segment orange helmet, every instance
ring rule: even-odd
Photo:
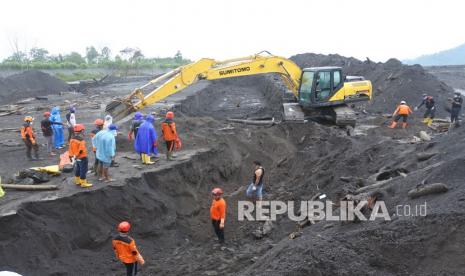
[[[44,112],[43,116],[46,117],[52,116],[51,115],[51,113],[49,112]]]
[[[119,223],[118,227],[118,231],[121,232],[129,232],[131,226],[129,222],[125,221],[124,221],[120,223]]]
[[[221,188],[215,188],[212,190],[212,194],[215,195],[219,195],[223,194],[223,192]]]
[[[94,125],[99,126],[103,126],[104,125],[104,121],[101,119],[97,119],[94,121]]]
[[[31,116],[25,116],[24,121],[27,122],[32,122],[33,121],[33,117]]]
[[[166,119],[173,119],[174,117],[174,112],[170,111],[166,113]]]
[[[84,130],[85,130],[85,126],[82,124],[76,124],[74,127],[74,132],[80,132]]]

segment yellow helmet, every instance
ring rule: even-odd
[[[26,116],[24,119],[25,122],[32,122],[33,121],[33,117],[31,116]]]

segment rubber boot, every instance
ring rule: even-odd
[[[397,126],[397,122],[393,121],[390,126],[387,126],[392,129],[396,127]]]
[[[405,129],[407,128],[407,123],[405,122],[402,123],[402,128]]]
[[[150,160],[151,159],[150,155],[145,154],[145,164],[150,165],[155,163]]]
[[[433,119],[431,118],[429,118],[427,124],[429,126],[431,126],[433,122]]]
[[[80,186],[84,188],[92,187],[93,186],[92,184],[87,182],[87,179],[82,179],[80,183]]]
[[[167,160],[169,161],[173,161],[174,160],[173,157],[173,152],[168,152],[167,155]]]
[[[142,153],[141,152],[141,156],[142,164],[146,164],[146,155]]]
[[[81,180],[80,177],[75,176],[74,178],[74,182],[76,185],[80,185],[81,184]]]

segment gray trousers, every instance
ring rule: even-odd
[[[46,140],[47,152],[50,153],[53,151],[53,135],[49,136],[44,136]]]

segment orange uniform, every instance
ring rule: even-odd
[[[30,141],[32,144],[36,144],[35,138],[35,134],[34,133],[31,125],[26,123],[26,125],[25,123],[21,129],[21,137],[26,141]]]
[[[80,159],[86,157],[87,157],[87,151],[86,144],[83,138],[76,136],[70,140],[69,150],[69,154],[71,157],[74,156],[78,159]]]
[[[413,113],[409,106],[404,104],[402,104],[398,106],[394,113],[395,114],[404,115],[408,115],[412,113]]]
[[[166,121],[162,123],[162,130],[163,136],[165,141],[175,141],[178,137],[176,130],[176,124],[173,122],[171,122],[167,123]]]
[[[224,199],[222,198],[221,198],[218,200],[213,199],[213,201],[210,210],[211,219],[214,220],[218,220],[225,219],[226,207],[226,203]]]
[[[120,234],[112,240],[112,243],[114,251],[118,259],[122,262],[126,264],[129,264],[134,263],[138,261],[140,255],[138,251],[134,240],[130,237],[126,235],[122,235]]]

